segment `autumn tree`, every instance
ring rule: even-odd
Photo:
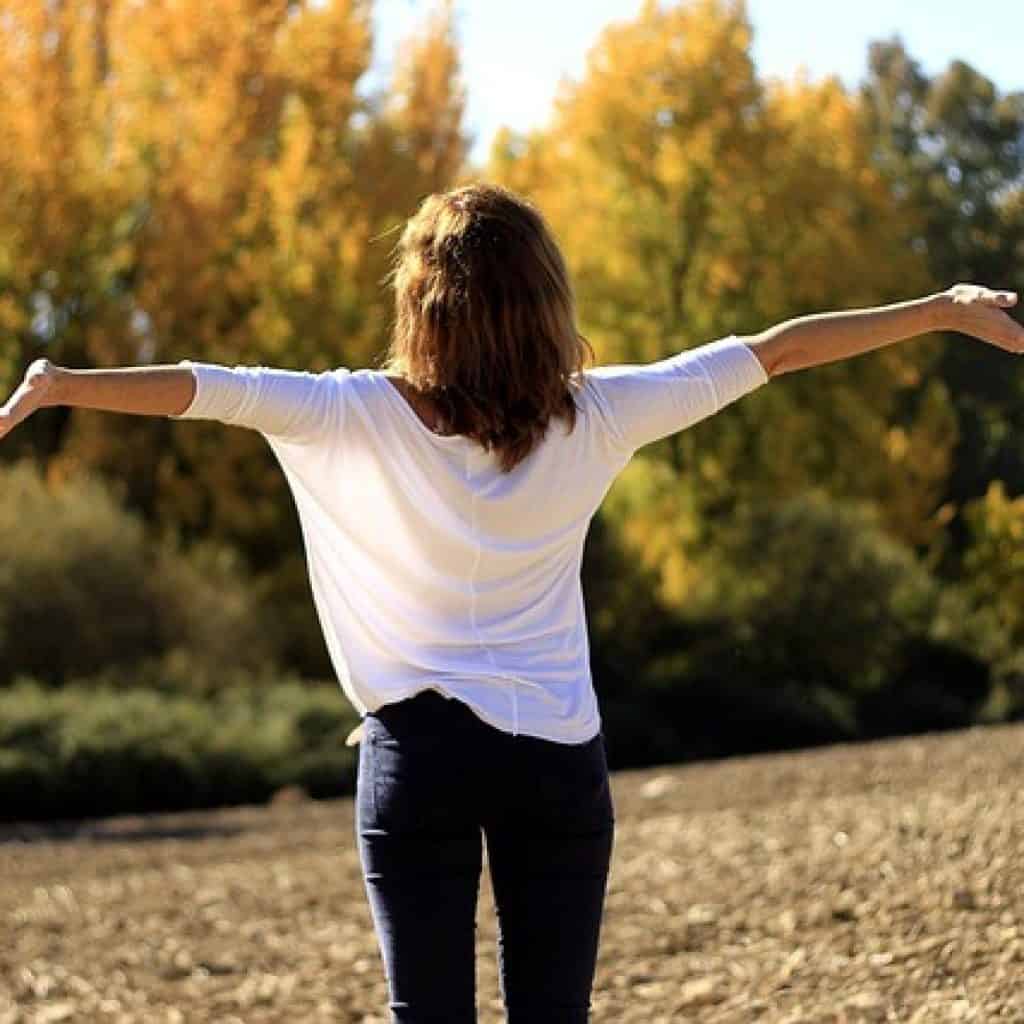
[[[576,283],[584,330],[605,362],[650,361],[729,333],[750,334],[797,314],[878,304],[921,294],[931,286],[924,261],[907,246],[908,215],[897,206],[880,172],[871,165],[869,139],[860,126],[856,101],[836,79],[760,82],[750,53],[752,31],[743,2],[699,0],[668,5],[646,2],[636,19],[608,25],[590,52],[582,80],[565,84],[548,125],[523,135],[504,130],[494,144],[489,167],[494,176],[531,196],[547,212],[565,248]],[[929,347],[917,342],[782,378],[723,413],[642,451],[608,501],[647,562],[660,567],[666,600],[682,602],[697,569],[685,554],[739,503],[754,504],[822,485],[836,496],[878,501],[891,534],[910,543],[928,544],[942,529],[936,514],[953,433],[946,391],[928,380]],[[897,396],[908,387],[926,390],[918,417],[907,424],[893,424]]]
[[[0,373],[9,390],[29,360],[43,353],[68,366],[91,367],[198,360],[311,369],[367,366],[383,348],[390,322],[390,298],[381,285],[391,242],[386,234],[460,171],[467,143],[461,131],[464,102],[450,3],[443,3],[404,44],[393,79],[382,91],[364,97],[357,89],[372,59],[371,0],[174,0],[63,0],[50,4],[11,0],[0,23],[0,325],[4,361]],[[322,652],[305,580],[299,532],[284,480],[258,435],[210,425],[134,419],[120,427],[108,415],[87,410],[48,410],[3,451],[4,459],[31,452],[44,459],[52,479],[95,468],[155,529],[237,543],[257,571],[277,573],[267,597],[299,613],[311,646]]]

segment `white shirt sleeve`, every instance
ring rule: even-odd
[[[352,371],[344,367],[318,373],[280,369],[263,366],[226,366],[187,360],[178,363],[191,368],[196,385],[195,395],[187,408],[177,415],[168,415],[172,419],[208,419],[255,430],[264,435],[297,443],[309,443],[330,434],[336,436],[343,423],[342,379]]]
[[[649,364],[626,364],[597,367],[584,371],[595,387],[603,415],[617,447],[631,453],[640,447],[691,426],[765,383],[770,378],[761,362],[751,349],[733,334]]]

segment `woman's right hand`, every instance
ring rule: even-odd
[[[1017,293],[1010,291],[999,291],[975,284],[959,283],[941,293],[945,301],[942,328],[955,330],[985,341],[1009,352],[1019,354],[1024,353],[1024,328],[1003,310],[1016,304]]]
[[[30,364],[21,383],[4,405],[0,406],[0,439],[37,409],[58,404],[57,387],[61,372],[61,368],[45,358],[38,358]]]

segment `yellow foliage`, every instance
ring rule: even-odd
[[[1009,639],[1010,650],[1018,660],[1024,645],[1024,495],[1012,498],[1007,495],[1003,481],[996,480],[990,483],[984,495],[968,503],[964,508],[964,517],[970,528],[971,541],[965,556],[966,590],[975,605],[994,617]]]
[[[924,263],[906,244],[912,226],[873,169],[856,102],[838,79],[760,82],[751,56],[752,28],[741,0],[645,3],[636,18],[608,25],[588,54],[583,77],[562,87],[549,126],[524,135],[502,132],[492,148],[489,175],[533,197],[552,223],[574,276],[583,332],[595,344],[600,362],[652,361],[727,334],[751,335],[798,314],[895,302],[932,289]],[[684,472],[698,482],[695,500],[702,506],[771,499],[819,485],[839,497],[870,499],[886,509],[886,528],[909,543],[927,543],[942,526],[932,519],[955,439],[947,395],[935,392],[919,404],[919,421],[901,425],[893,420],[898,392],[919,382],[933,353],[914,343],[884,349],[854,360],[781,378],[732,409],[641,456],[666,462],[681,488]],[[665,540],[665,508],[639,505],[617,510],[648,564],[661,564],[663,581],[679,597],[687,574],[670,563],[680,544]],[[894,454],[892,427],[905,431],[906,455]]]
[[[622,540],[645,568],[657,570],[659,575],[658,599],[671,607],[681,607],[697,585],[699,568],[694,547],[700,535],[698,508],[691,491],[681,484],[668,465],[650,460],[635,460],[623,471],[606,498],[606,511],[610,518],[620,523]]]
[[[582,327],[603,362],[650,361],[728,333],[749,334],[796,314],[903,299],[930,287],[921,259],[904,244],[912,228],[873,169],[853,98],[837,79],[762,83],[751,56],[752,30],[743,0],[646,1],[637,17],[607,25],[588,55],[582,78],[563,83],[546,128],[497,134],[485,174],[466,168],[465,101],[451,0],[440,0],[399,51],[392,80],[373,98],[357,91],[372,56],[371,0],[67,0],[59,4],[7,0],[0,28],[0,381],[9,383],[41,349],[71,366],[96,366],[194,359],[314,368],[368,365],[381,350],[389,327],[390,297],[380,287],[394,233],[426,193],[481,176],[500,180],[537,201],[564,247],[579,301]],[[814,483],[840,496],[871,498],[885,508],[888,528],[910,542],[928,543],[942,524],[937,505],[953,439],[946,394],[928,390],[908,423],[893,418],[900,389],[925,386],[930,351],[915,343],[782,378],[709,422],[642,454],[661,474],[648,502],[620,505],[621,519],[647,564],[660,566],[666,594],[680,601],[693,578],[685,553],[705,508],[794,492]],[[182,522],[256,546],[282,534],[282,482],[254,437],[148,421],[118,432],[87,411],[75,411],[56,458],[123,480],[130,499],[162,524]],[[159,468],[151,465],[147,433],[168,453]]]
[[[372,57],[372,2],[361,0],[67,0],[59,4],[7,0],[0,26],[0,379],[9,385],[44,345],[51,358],[75,367],[194,360],[304,368],[368,365],[386,342],[390,297],[381,286],[388,250],[369,241],[411,214],[424,192],[448,186],[462,167],[467,141],[462,135],[463,96],[450,4],[445,1],[401,49],[394,81],[376,96],[362,97],[357,88]],[[249,544],[278,543],[285,501],[258,513],[261,498],[281,497],[285,486],[258,440],[235,432],[151,422],[133,423],[133,431],[112,431],[104,418],[76,409],[55,460],[100,470],[124,482],[130,497],[162,525],[186,522]],[[53,328],[46,337],[26,328],[41,291],[54,306]],[[159,436],[164,465],[151,466],[145,435]],[[202,458],[216,435],[218,459]]]

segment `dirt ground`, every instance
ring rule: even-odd
[[[1024,1021],[1024,795],[1024,726],[1016,725],[614,774],[617,832],[591,1019],[602,1024],[701,1022]],[[387,1024],[387,991],[358,866],[351,799],[88,822],[70,839],[28,825],[0,830],[0,1024],[59,1022],[341,1022]],[[485,860],[478,917],[477,974],[481,1024],[504,1022],[497,980],[494,912]]]

